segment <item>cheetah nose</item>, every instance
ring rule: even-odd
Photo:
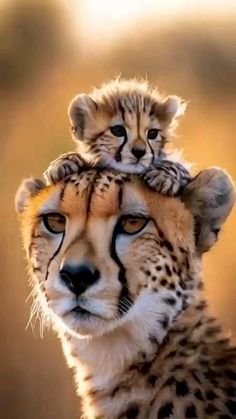
[[[100,275],[97,269],[94,270],[90,267],[86,265],[70,265],[66,264],[60,272],[61,279],[64,283],[77,297],[87,290],[91,286],[98,281]]]
[[[146,149],[143,149],[134,147],[131,150],[131,152],[137,159],[138,160],[142,159],[140,158],[143,157],[146,151],[144,150]]]

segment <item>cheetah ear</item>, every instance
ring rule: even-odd
[[[89,126],[89,122],[94,116],[96,112],[98,107],[95,101],[89,96],[85,94],[80,94],[75,97],[69,105],[68,112],[71,124],[72,131],[75,139],[82,140],[84,136],[84,133],[86,126]]]
[[[180,97],[172,95],[173,96],[168,96],[163,105],[164,105],[164,110],[166,114],[167,119],[171,120],[175,118],[177,118],[183,115],[184,115],[185,111],[187,107],[187,102],[181,99]]]
[[[27,205],[28,200],[32,197],[38,194],[42,189],[46,187],[46,184],[41,180],[39,179],[30,178],[23,180],[18,189],[15,196],[15,207],[16,211],[18,214],[22,214],[24,212]]]
[[[186,187],[183,193],[183,201],[193,215],[195,220],[195,229],[196,245],[199,252],[202,253],[208,250],[217,240],[219,231],[229,215],[235,203],[235,189],[233,183],[228,174],[221,169],[217,168],[210,168],[199,173]]]

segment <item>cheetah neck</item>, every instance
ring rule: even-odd
[[[76,371],[76,380],[80,383],[86,381],[88,377],[92,377],[88,386],[98,389],[110,388],[111,382],[119,381],[122,371],[126,370],[135,362],[140,361],[140,354],[143,354],[145,359],[151,359],[155,355],[158,344],[154,336],[146,336],[138,331],[138,325],[130,329],[125,326],[106,335],[92,339],[79,339],[75,337],[63,336],[63,346],[67,360],[70,366],[75,367]]]
[[[152,400],[155,389],[151,385],[147,390],[147,380],[154,380],[155,376],[149,369],[155,366],[159,374],[163,367],[163,353],[176,350],[179,339],[188,334],[193,348],[194,342],[203,336],[205,332],[204,325],[208,316],[203,301],[199,309],[191,307],[183,314],[173,326],[163,344],[159,345],[153,335],[150,340],[150,335],[145,337],[140,332],[138,323],[131,329],[127,327],[123,327],[99,338],[89,340],[66,336],[61,336],[65,355],[69,366],[74,369],[78,395],[81,397],[86,419],[93,419],[97,417],[108,418],[118,418],[123,410],[138,398],[140,401],[140,405],[144,406],[144,412],[147,412],[147,406]],[[186,364],[197,363],[196,350],[189,354],[189,359],[185,359]],[[129,389],[125,396],[119,393],[119,397],[112,397],[123,388]],[[137,417],[146,418],[145,414]],[[168,378],[168,370],[164,373]]]
[[[159,346],[159,342],[163,340],[167,332],[165,329],[162,333],[157,329],[155,335],[154,324],[149,323],[149,327],[145,329],[146,321],[137,321],[127,323],[107,334],[93,339],[80,339],[70,336],[61,336],[63,344],[63,348],[69,367],[74,368],[77,392],[82,400],[83,405],[83,409],[86,414],[88,419],[93,419],[98,416],[104,418],[118,417],[120,412],[123,408],[122,403],[116,403],[114,407],[110,402],[108,407],[108,401],[112,392],[121,385],[124,378],[129,381],[129,370],[135,365],[150,363],[154,360]],[[116,415],[114,409],[117,409]]]

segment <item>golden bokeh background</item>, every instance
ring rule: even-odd
[[[124,77],[145,76],[162,91],[177,94],[189,101],[189,108],[180,125],[175,145],[184,149],[185,158],[196,163],[195,171],[215,164],[224,168],[236,179],[236,53],[235,49],[236,29],[236,0],[181,0],[63,0],[0,0],[0,83],[1,99],[0,104],[1,126],[0,160],[1,174],[1,223],[0,227],[1,247],[1,303],[0,307],[1,337],[1,366],[0,417],[4,419],[71,419],[79,416],[78,403],[73,389],[72,373],[68,371],[62,355],[59,342],[51,332],[45,332],[44,339],[40,338],[38,321],[33,330],[30,326],[25,330],[29,317],[31,301],[25,302],[30,291],[27,282],[26,266],[19,236],[13,201],[15,192],[22,178],[32,175],[39,176],[47,166],[59,153],[69,151],[74,147],[70,137],[67,109],[70,100],[77,92],[88,92],[92,87],[119,74]],[[236,336],[236,214],[235,209],[223,230],[219,243],[205,258],[205,281],[207,294],[210,299],[213,312],[219,316],[225,326]]]

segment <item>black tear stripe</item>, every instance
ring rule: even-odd
[[[115,159],[118,163],[119,162],[122,160],[121,157],[121,152],[124,146],[127,143],[128,139],[127,134],[125,131],[124,140],[123,142],[118,149],[115,154]],[[125,122],[125,110],[120,101],[119,100],[118,106],[119,110],[121,113],[123,121]]]
[[[130,308],[133,304],[129,290],[126,275],[126,270],[124,266],[118,257],[115,246],[116,238],[119,233],[119,227],[120,229],[119,223],[118,223],[115,228],[113,234],[111,244],[111,256],[120,269],[119,275],[118,278],[122,286],[122,287],[119,298],[118,309],[118,314],[121,316],[125,314]],[[162,234],[164,239],[164,236],[154,219],[150,219],[153,221],[158,233],[161,238]],[[122,204],[122,188],[121,186],[118,194],[120,201],[119,203],[121,208]]]
[[[151,164],[154,165],[155,161],[155,154],[153,148],[152,148],[150,143],[149,142],[150,151],[151,149],[152,159]]]
[[[125,270],[123,266],[123,269],[120,270],[118,278],[122,286],[122,287],[119,298],[118,309],[118,314],[121,316],[125,314],[129,310],[132,305],[132,303],[128,287],[127,280],[125,274]]]
[[[126,270],[124,266],[118,257],[116,250],[115,243],[116,245],[116,238],[119,232],[119,227],[120,229],[119,223],[118,223],[115,228],[113,234],[111,244],[111,257],[115,262],[118,266],[120,270],[118,277],[120,283],[121,283],[122,287],[119,298],[118,309],[118,314],[121,316],[125,314],[130,308],[132,305],[132,301],[129,290],[126,275]],[[120,208],[122,203],[122,201],[121,203],[122,197],[122,187],[121,186],[119,192],[120,204]]]
[[[48,279],[49,271],[50,266],[52,262],[57,255],[59,253],[63,243],[65,235],[65,233],[64,231],[62,238],[62,239],[57,249],[53,255],[49,260],[47,267],[47,273],[46,271],[45,282]]]
[[[62,236],[61,242],[60,243],[58,247],[51,258],[49,260],[47,267],[47,273],[46,271],[45,282],[48,278],[50,265],[53,260],[57,255],[59,253],[63,243],[65,235],[65,231]],[[59,204],[61,200],[62,202],[63,200],[66,188],[68,183],[65,183],[67,184],[63,187],[62,188],[60,194],[60,199]]]

